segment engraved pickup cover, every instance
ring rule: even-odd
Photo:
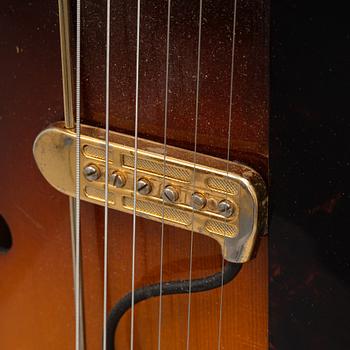
[[[166,224],[207,235],[219,242],[225,259],[234,262],[245,262],[251,257],[255,242],[266,221],[266,206],[267,202],[265,186],[260,176],[252,169],[241,164],[196,153],[196,164],[193,163],[194,152],[166,145],[166,160],[164,165],[164,145],[159,143],[139,138],[137,156],[137,177],[138,191],[136,195],[136,212],[139,216],[160,222],[164,219]],[[65,129],[63,123],[60,122],[41,132],[36,139],[33,147],[34,157],[41,172],[48,182],[58,190],[69,196],[75,196],[75,144],[76,136],[73,130]],[[108,204],[110,208],[133,214],[134,207],[134,137],[110,131],[109,160],[109,192]],[[105,133],[103,129],[82,125],[81,132],[81,199],[100,205],[104,205],[105,163]]]

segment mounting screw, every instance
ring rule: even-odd
[[[92,164],[88,165],[83,169],[83,171],[84,177],[89,181],[96,181],[101,175],[100,170],[96,165]]]
[[[162,194],[163,199],[170,202],[175,202],[177,201],[179,197],[179,193],[178,193],[177,189],[170,185],[169,185],[165,187]]]
[[[228,218],[229,217],[234,213],[234,207],[232,203],[228,200],[223,200],[218,203],[218,209],[219,213]]]
[[[199,210],[205,207],[207,201],[204,195],[200,193],[196,192],[192,194],[192,207],[195,209]]]
[[[116,171],[117,172],[113,172],[111,176],[111,184],[117,188],[121,188],[125,186],[126,182],[126,177],[122,172]]]
[[[148,180],[144,178],[140,178],[137,183],[137,190],[140,194],[144,195],[148,195],[152,190],[152,186],[149,180]]]

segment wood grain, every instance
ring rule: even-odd
[[[67,198],[57,192],[46,183],[35,166],[31,151],[35,136],[50,123],[63,118],[62,109],[58,25],[56,1],[37,4],[12,1],[5,4],[0,18],[4,28],[0,48],[3,59],[1,76],[5,87],[1,96],[0,133],[1,163],[6,165],[1,184],[0,211],[7,221],[13,234],[13,248],[6,254],[0,255],[0,328],[1,350],[74,349],[74,316],[71,248]],[[268,142],[267,49],[266,5],[260,0],[247,3],[238,0],[237,44],[234,83],[233,122],[230,158],[252,165],[267,179]],[[198,151],[226,159],[227,153],[228,110],[232,37],[232,4],[228,1],[209,1],[204,1],[199,121],[198,126]],[[194,131],[196,50],[198,3],[174,0],[172,13],[169,100],[168,143],[190,149],[194,148]],[[261,244],[256,258],[246,264],[236,279],[224,288],[221,349],[267,349],[267,241],[265,237]],[[142,28],[140,80],[140,136],[163,142],[166,2],[144,1],[142,7]],[[112,8],[112,36],[111,125],[114,130],[134,133],[134,105],[135,1],[122,1],[120,6]],[[83,202],[82,207],[82,248],[87,349],[100,349],[102,324],[103,232],[103,209]],[[83,8],[82,93],[85,122],[103,126],[104,112],[104,69],[105,11],[103,2],[86,1]],[[131,289],[131,261],[132,217],[124,213],[110,212],[110,244],[108,308]],[[192,295],[190,349],[217,349],[220,290]],[[159,281],[161,224],[137,219],[136,287]],[[164,296],[161,339],[162,349],[184,349],[186,342],[188,296]],[[164,240],[164,280],[187,278],[189,273],[190,233],[166,226]],[[135,350],[155,349],[157,343],[159,298],[137,304],[135,311]],[[193,277],[205,276],[220,269],[221,257],[218,245],[210,238],[194,234]],[[125,314],[117,332],[116,341],[119,349],[127,349],[130,341],[130,314]]]

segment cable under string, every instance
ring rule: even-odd
[[[166,48],[166,55],[165,78],[165,91],[164,114],[164,143],[163,150],[164,154],[163,161],[163,190],[165,187],[166,162],[167,148],[167,128],[168,106],[169,79],[169,54],[170,32],[171,6],[171,0],[168,0],[167,23]],[[158,327],[158,342],[157,349],[160,350],[161,348],[161,339],[162,317],[162,307],[163,285],[163,265],[164,243],[164,217],[165,203],[163,197],[162,202],[162,211],[161,234],[161,240],[160,244],[161,248],[160,255],[160,272],[159,295],[159,304]]]
[[[197,159],[197,135],[198,127],[199,105],[199,99],[200,77],[201,49],[202,23],[202,0],[200,0],[199,3],[198,36],[197,57],[196,89],[195,108],[195,125],[194,140],[193,173],[192,184],[193,182],[193,192],[195,192],[196,161]],[[190,252],[189,275],[188,302],[187,332],[186,343],[186,349],[189,350],[190,346],[190,333],[191,311],[191,305],[192,283],[192,276],[193,254],[193,246],[194,230],[193,226],[194,216],[194,207],[192,210],[192,224],[190,240]]]
[[[105,103],[105,172],[104,195],[104,266],[103,289],[103,335],[102,339],[103,343],[103,350],[107,350],[107,338],[106,334],[107,326],[107,310],[108,280],[108,204],[109,200],[108,198],[109,190],[108,192],[109,172],[109,123],[110,111],[109,107],[110,91],[110,21],[110,15],[111,5],[110,0],[107,0],[107,7],[106,30],[106,64]]]
[[[237,18],[237,0],[234,0],[233,12],[232,29],[232,40],[231,61],[230,84],[229,109],[228,121],[227,142],[227,148],[226,171],[226,177],[229,178],[229,164],[230,158],[231,136],[232,115],[233,93],[233,78],[234,74],[235,52],[236,24]],[[223,315],[223,308],[224,286],[224,257],[222,257],[221,276],[222,274],[221,281],[220,293],[219,314],[218,337],[218,345],[217,349],[220,350],[221,346],[222,321]],[[223,251],[225,250],[226,240],[226,231],[224,237]],[[225,198],[227,201],[227,192]]]
[[[162,288],[161,290],[159,284],[155,284],[149,285],[139,288],[134,291],[134,303],[136,304],[142,301],[148,300],[148,299],[159,296],[161,291],[163,296],[170,295],[175,295],[188,293],[189,289],[189,280],[178,280],[176,281],[169,281],[163,282]],[[130,309],[132,293],[130,292],[120,299],[112,308],[108,318],[107,327],[107,350],[116,350],[114,343],[117,328],[120,321],[124,314]],[[222,280],[222,272],[221,271],[205,277],[192,280],[191,285],[192,293],[196,293],[208,291],[220,287]],[[227,262],[224,268],[224,272],[223,283],[226,284],[233,280],[238,274],[243,264]]]
[[[140,18],[141,0],[137,0],[137,17],[136,40],[136,68],[135,91],[135,114],[134,153],[134,170],[133,197],[133,219],[132,242],[132,258],[131,293],[131,315],[130,338],[130,349],[133,350],[134,348],[134,319],[135,293],[135,266],[136,244],[136,223],[137,185],[137,170],[138,148],[138,115],[139,93],[139,68],[140,46]]]

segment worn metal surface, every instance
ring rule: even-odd
[[[106,174],[104,130],[94,127],[81,125],[81,163],[84,170],[80,172],[81,189],[80,199],[99,205],[104,205],[105,199],[104,190],[107,176],[109,185],[108,206],[112,209],[133,214],[133,199],[136,194],[136,214],[145,218],[206,235],[214,239],[220,244],[224,259],[236,263],[246,262],[251,258],[257,241],[266,226],[267,206],[267,191],[261,176],[252,169],[239,163],[231,162],[198,153],[196,155],[196,165],[193,161],[193,152],[168,145],[166,151],[167,156],[164,162],[164,148],[162,144],[143,139],[138,139],[137,162],[137,194],[133,193],[135,145],[134,137],[110,131],[109,158],[109,173]],[[72,130],[66,130],[63,123],[57,123],[38,134],[33,146],[33,152],[37,165],[45,179],[56,189],[69,196],[75,196],[75,165],[76,135]],[[194,192],[200,192],[206,197],[207,207],[194,210],[192,206],[192,196]],[[171,188],[165,186],[175,186],[178,190],[178,198],[171,204],[162,200],[162,192]],[[111,182],[111,177],[114,172],[123,172],[126,182],[122,188],[116,189]]]

